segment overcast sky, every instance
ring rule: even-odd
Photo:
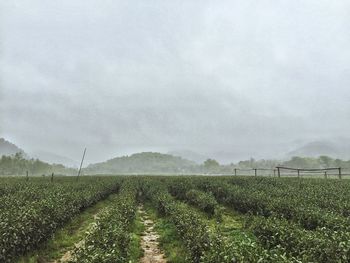
[[[88,147],[87,161],[93,162],[119,155],[140,151],[166,151],[186,149],[216,157],[225,156],[234,159],[253,157],[278,157],[293,149],[296,145],[315,140],[350,136],[350,2],[346,0],[329,1],[315,0],[284,0],[196,1],[192,0],[172,1],[63,0],[57,1],[1,0],[0,55],[0,136],[12,141],[28,152],[41,150],[52,152],[78,160],[84,147]]]

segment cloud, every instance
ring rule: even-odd
[[[245,158],[251,155],[262,157],[280,156],[289,150],[293,141],[345,136],[350,132],[349,115],[350,52],[348,48],[350,41],[348,31],[350,4],[346,1],[293,1],[274,3],[267,1],[221,1],[217,3],[210,1],[184,1],[64,1],[56,2],[30,1],[9,1],[2,3],[0,75],[1,79],[1,135],[9,137],[24,148],[51,151],[76,159],[85,145],[89,148],[88,161],[97,161],[119,154],[142,150],[159,150],[188,149],[214,155],[218,152],[231,152],[234,157]]]

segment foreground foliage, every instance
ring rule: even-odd
[[[90,206],[105,197],[118,190],[119,184],[116,178],[109,177],[107,178],[85,178],[78,181],[74,178],[57,178],[54,183],[40,178],[31,179],[29,182],[15,178],[2,178],[3,184],[0,188],[0,262],[12,262],[14,258],[19,256],[25,252],[33,249],[41,242],[51,237],[55,230],[85,208]]]
[[[196,185],[202,190],[212,192],[218,201],[240,212],[248,215],[246,226],[251,229],[262,245],[268,249],[279,248],[284,250],[289,257],[298,259],[303,262],[350,262],[350,221],[349,217],[350,193],[350,181],[306,179],[301,180],[293,179],[245,178],[221,178],[221,180],[210,178],[203,178],[196,181]]]
[[[74,251],[72,262],[127,262],[135,259],[133,251],[138,251],[138,247],[133,238],[137,204],[141,202],[147,203],[163,221],[170,225],[181,243],[186,262],[214,262],[312,262],[333,263],[350,262],[350,181],[344,180],[304,179],[237,177],[212,177],[190,176],[183,177],[167,176],[126,176],[112,177],[97,176],[93,177],[83,177],[78,181],[74,178],[59,177],[53,182],[45,178],[32,178],[28,182],[21,178],[1,178],[0,195],[0,262],[13,262],[15,258],[27,251],[33,249],[52,236],[57,228],[62,226],[83,209],[92,205],[112,193],[119,192],[116,196],[97,218],[94,226],[87,234],[80,245]],[[224,228],[220,224],[228,224],[229,210],[239,215],[240,228]],[[225,209],[225,216],[220,215],[221,208]]]
[[[133,181],[125,181],[121,187],[119,195],[115,198],[115,202],[103,212],[97,220],[96,224],[86,237],[82,246],[77,248],[74,252],[74,258],[73,262],[127,262],[130,256],[129,252],[131,239],[130,228],[132,223],[135,218],[137,205],[136,198],[137,189]]]
[[[208,222],[203,216],[194,209],[183,203],[177,201],[167,192],[166,184],[162,184],[154,180],[148,180],[143,183],[143,192],[148,200],[154,204],[160,214],[166,216],[174,224],[186,247],[190,256],[187,260],[191,262],[271,262],[292,262],[278,249],[274,249],[270,251],[265,250],[258,244],[247,236],[243,235],[229,238],[225,237],[218,231],[212,231],[209,229]]]

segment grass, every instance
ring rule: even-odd
[[[84,238],[86,232],[94,221],[95,221],[94,216],[104,208],[108,206],[112,201],[115,194],[114,194],[101,201],[97,203],[93,206],[86,209],[73,218],[70,222],[60,229],[58,229],[53,237],[49,240],[43,243],[41,248],[40,246],[37,250],[32,251],[18,259],[18,263],[27,263],[48,262],[59,259],[68,251],[72,249],[74,245]]]
[[[212,228],[219,227],[222,233],[229,233],[232,231],[242,230],[243,226],[243,216],[240,214],[234,211],[233,210],[223,206],[219,206],[218,216],[215,216],[211,218],[209,218],[209,227]]]
[[[230,208],[225,206],[219,205],[219,216],[215,217],[209,218],[209,227],[213,232],[218,231],[228,240],[246,243],[250,240],[259,243],[255,235],[247,228],[245,226],[247,220],[250,220],[250,216],[245,215],[238,212]],[[206,215],[202,212],[204,216]],[[202,211],[197,210],[200,212]]]
[[[189,261],[185,258],[188,258],[188,253],[186,249],[181,240],[180,236],[178,235],[174,224],[172,223],[165,217],[164,218],[158,217],[157,212],[150,204],[146,204],[145,207],[146,212],[155,223],[154,230],[160,235],[159,242],[161,248],[164,252],[166,256],[167,262],[172,263],[184,263]]]
[[[130,247],[129,253],[130,257],[130,262],[135,263],[133,262],[138,262],[139,260],[143,255],[143,251],[140,244],[141,242],[141,236],[145,229],[145,227],[141,220],[141,217],[139,212],[137,212],[135,221],[134,221],[131,232],[132,232]]]
[[[207,220],[208,225],[209,229],[213,232],[218,232],[222,235],[228,240],[233,240],[236,242],[240,241],[247,242],[247,238],[256,242],[258,242],[257,238],[254,235],[249,229],[245,228],[245,224],[246,220],[249,220],[249,216],[240,213],[230,208],[225,206],[219,205],[215,216],[208,216],[207,214],[196,207],[191,205],[191,207],[197,211],[198,213],[202,215],[205,220]]]

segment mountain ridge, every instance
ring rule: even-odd
[[[178,156],[173,156],[173,155],[154,152],[142,152],[140,153],[135,153],[135,154],[118,157],[113,158],[103,162],[91,164],[84,169],[84,173],[92,174],[97,172],[98,173],[112,174],[119,173],[177,173],[194,169],[198,165],[194,162]]]
[[[333,139],[335,140],[322,140],[312,141],[298,147],[291,151],[286,154],[287,157],[297,156],[310,157],[316,157],[324,155],[336,158],[349,159],[350,157],[350,153],[348,149],[350,149],[350,143],[345,139],[339,140]]]
[[[10,142],[3,138],[0,138],[0,156],[5,155],[13,155],[17,153],[22,153],[24,156],[25,154],[24,150],[19,147],[13,143]]]

